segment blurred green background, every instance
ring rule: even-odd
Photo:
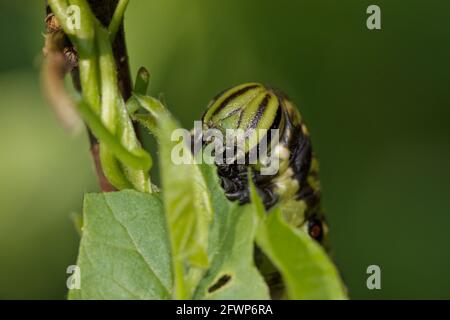
[[[334,257],[354,299],[435,298],[450,298],[450,94],[450,41],[449,2],[438,0],[383,1],[267,0],[131,0],[126,21],[129,52],[133,73],[143,64],[152,74],[151,92],[156,95],[162,92],[171,110],[186,128],[192,127],[193,120],[199,119],[210,98],[224,88],[247,81],[259,81],[283,88],[298,105],[309,126],[315,149],[320,159],[325,206],[330,224]],[[81,212],[83,193],[99,190],[89,154],[86,133],[73,137],[63,131],[41,96],[39,80],[44,12],[43,1],[29,0],[10,1],[0,0],[0,28],[2,42],[0,55],[0,299],[65,299],[66,266],[75,263],[79,238],[72,225],[70,214]],[[369,31],[366,27],[366,7],[377,3],[382,9],[382,31]],[[372,264],[380,265],[382,272],[382,289],[371,291],[366,288],[366,268]]]

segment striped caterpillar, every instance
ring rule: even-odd
[[[308,131],[297,109],[287,96],[280,91],[257,83],[247,83],[227,89],[216,96],[209,104],[202,118],[203,130],[214,129],[221,131],[224,135],[228,129],[241,129],[248,139],[254,131],[260,129],[267,130],[278,129],[279,139],[274,143],[270,140],[267,146],[269,154],[276,152],[279,159],[279,170],[274,174],[264,176],[261,172],[261,163],[252,164],[247,161],[239,162],[235,159],[232,163],[217,164],[218,174],[221,180],[221,184],[228,199],[243,204],[250,202],[248,179],[248,173],[250,167],[251,177],[268,211],[275,205],[280,205],[287,221],[298,228],[303,228],[313,238],[320,242],[324,242],[327,231],[326,225],[320,202],[321,195],[318,174],[318,163],[312,150]],[[259,148],[260,140],[255,144],[248,143],[245,152],[246,159],[253,148]]]

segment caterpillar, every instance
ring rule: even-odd
[[[270,136],[265,137],[269,142],[266,147],[269,155],[276,154],[279,158],[279,167],[276,173],[266,175],[262,174],[262,164],[260,160],[255,164],[248,161],[251,150],[259,150],[261,142],[258,138],[254,144],[247,141],[244,153],[246,161],[240,163],[236,157],[233,162],[216,163],[218,174],[221,180],[221,185],[227,198],[231,201],[237,201],[241,204],[247,204],[250,200],[248,181],[248,172],[252,173],[251,178],[268,211],[276,205],[280,206],[287,221],[298,228],[302,228],[314,239],[323,244],[328,230],[321,206],[321,194],[318,173],[318,162],[312,149],[309,133],[298,110],[292,101],[280,90],[257,83],[247,83],[227,89],[215,96],[208,106],[202,118],[203,130],[213,129],[218,130],[225,135],[227,130],[234,129],[239,129],[243,131],[247,140],[257,130],[278,130],[278,139],[272,141]]]

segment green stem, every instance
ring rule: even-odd
[[[108,146],[108,147],[120,161],[127,164],[131,167],[135,169],[149,170],[152,164],[151,157],[143,150],[137,150],[132,153],[127,150],[123,145],[118,142],[116,137],[108,131],[108,130],[102,123],[96,115],[84,101],[78,102],[78,109],[83,117],[83,118],[97,138]]]
[[[120,97],[117,82],[116,68],[111,45],[106,31],[99,24],[96,29],[97,33],[97,46],[99,58],[101,85],[101,94],[102,98],[101,117],[103,122],[113,134],[116,134],[118,119],[117,110],[118,112],[117,104]]]
[[[100,92],[99,87],[99,67],[98,62],[94,55],[88,57],[79,57],[80,82],[81,83],[82,93],[84,100],[92,107],[95,112],[99,115],[101,114],[101,99],[99,93]]]
[[[65,33],[70,39],[72,43],[77,49],[79,61],[80,81],[84,100],[98,113],[100,113],[100,104],[99,85],[98,66],[96,57],[95,38],[95,32],[93,24],[94,19],[89,6],[86,0],[71,0],[68,2],[65,0],[48,0],[48,3],[63,29]],[[80,10],[80,29],[72,29],[69,25],[69,18],[68,13],[69,5],[76,5]]]
[[[108,29],[110,36],[111,42],[113,42],[120,27],[121,26],[125,11],[128,5],[129,1],[130,0],[119,0],[119,3],[118,3]]]

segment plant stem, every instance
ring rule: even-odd
[[[125,40],[122,19],[115,18],[114,22],[115,36],[113,44],[113,50],[120,92],[125,101],[129,99],[132,93],[132,83],[129,66]],[[110,26],[116,11],[118,11],[116,16],[120,18],[121,12],[126,6],[126,1],[112,0],[87,0],[94,14],[101,23],[106,27]],[[109,182],[104,173],[100,163],[100,153],[99,142],[88,129],[92,155],[94,160],[101,189],[103,192],[115,191],[115,189]],[[71,70],[73,81],[77,90],[81,92],[81,84],[78,63],[86,63],[86,61],[78,61],[78,55],[69,41],[65,41],[65,47],[62,51],[66,53],[66,64],[72,66]],[[47,4],[47,29],[51,31],[51,10]],[[83,95],[91,96],[89,92],[84,92]],[[121,20],[119,24],[117,20]]]
[[[151,158],[144,152],[140,152],[136,151],[133,153],[129,151],[120,144],[114,136],[109,131],[98,119],[98,118],[93,112],[90,107],[83,102],[78,103],[78,109],[83,116],[87,123],[91,129],[96,135],[98,137],[108,145],[108,146],[120,160],[127,163],[135,169],[147,169],[152,165]]]
[[[124,13],[129,2],[129,0],[119,0],[119,2],[117,6],[110,24],[108,30],[109,31],[111,40],[114,41],[114,40],[116,36],[117,32],[122,24]]]

